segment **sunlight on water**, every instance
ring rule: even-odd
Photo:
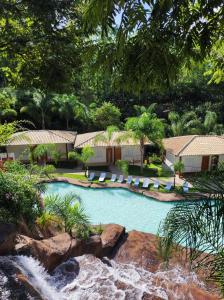
[[[64,195],[67,193],[74,193],[81,197],[83,207],[84,207],[87,214],[90,218],[92,224],[100,224],[116,223],[125,226],[127,231],[133,230],[133,229],[144,232],[149,232],[155,234],[157,233],[159,224],[166,216],[169,210],[173,207],[175,203],[170,203],[160,202],[150,198],[119,188],[109,188],[101,189],[85,188],[65,183],[51,183],[47,185],[47,190],[46,194],[55,194]]]

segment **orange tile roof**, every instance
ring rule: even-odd
[[[12,135],[12,136],[6,144],[7,145],[29,145],[48,144],[63,144],[74,143],[76,136],[76,132],[71,131],[55,130],[28,130],[30,131],[25,131],[16,133]]]
[[[131,138],[125,141],[122,140],[119,144],[117,140],[124,132],[125,131],[122,131],[114,132],[111,140],[110,144],[103,141],[96,141],[96,137],[99,135],[106,134],[106,132],[104,131],[98,131],[96,132],[91,132],[82,134],[78,134],[76,138],[75,144],[75,148],[82,148],[87,145],[91,147],[104,147],[108,146],[131,145],[137,145],[140,143],[137,141],[135,141],[132,139]],[[151,142],[150,142],[149,140],[144,143],[148,145],[153,143]]]
[[[189,135],[187,136],[182,136],[163,139],[163,143],[165,150],[177,156],[182,156],[203,155],[217,155],[224,154],[224,139],[222,136],[210,135],[201,136],[197,135]]]

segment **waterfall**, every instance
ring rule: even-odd
[[[184,271],[178,267],[165,271],[158,271],[154,273],[147,271],[132,264],[119,264],[112,260],[106,259],[101,260],[91,255],[84,255],[82,256],[70,259],[57,267],[51,274],[47,273],[39,261],[31,257],[21,256],[12,257],[13,260],[24,275],[28,278],[29,282],[42,297],[45,300],[91,300],[100,299],[119,300],[128,299],[139,300],[149,295],[160,297],[160,299],[190,299],[185,290],[181,289],[181,286],[188,286],[195,285],[200,288],[203,288],[203,285],[198,279],[195,273],[189,273]],[[0,299],[6,300],[11,298],[1,298],[1,289],[4,290],[4,283],[0,273]]]

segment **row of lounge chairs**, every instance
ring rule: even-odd
[[[127,180],[125,180],[123,175],[120,175],[118,178],[117,174],[112,174],[110,181],[113,182],[123,183],[126,181],[127,184],[130,185],[132,184],[133,178],[132,176],[128,176]],[[142,188],[148,189],[150,183],[150,179],[148,178],[144,178],[143,181]],[[102,173],[101,173],[99,178],[98,181],[100,182],[104,182],[106,178],[106,173],[104,172]],[[140,178],[138,177],[134,179],[134,181],[133,186],[137,188],[138,187],[139,187],[140,182]],[[168,182],[165,187],[166,192],[167,191],[170,191],[172,188],[173,184],[170,182]],[[187,182],[185,182],[182,187],[184,192],[188,192],[189,190],[189,186]],[[153,185],[154,190],[155,189],[159,189],[160,184],[159,180],[156,180]],[[96,177],[94,172],[91,172],[88,178],[89,181],[93,181],[95,177]]]

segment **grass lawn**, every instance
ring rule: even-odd
[[[172,172],[163,168],[161,164],[154,164],[152,163],[145,166],[144,166],[143,170],[143,174],[141,174],[140,167],[140,166],[133,165],[129,165],[129,174],[136,176],[154,177],[164,177],[164,178],[172,176]]]
[[[56,177],[62,177],[75,179],[80,180],[87,180],[87,178],[83,175],[79,174],[67,173],[53,173],[52,175]]]

